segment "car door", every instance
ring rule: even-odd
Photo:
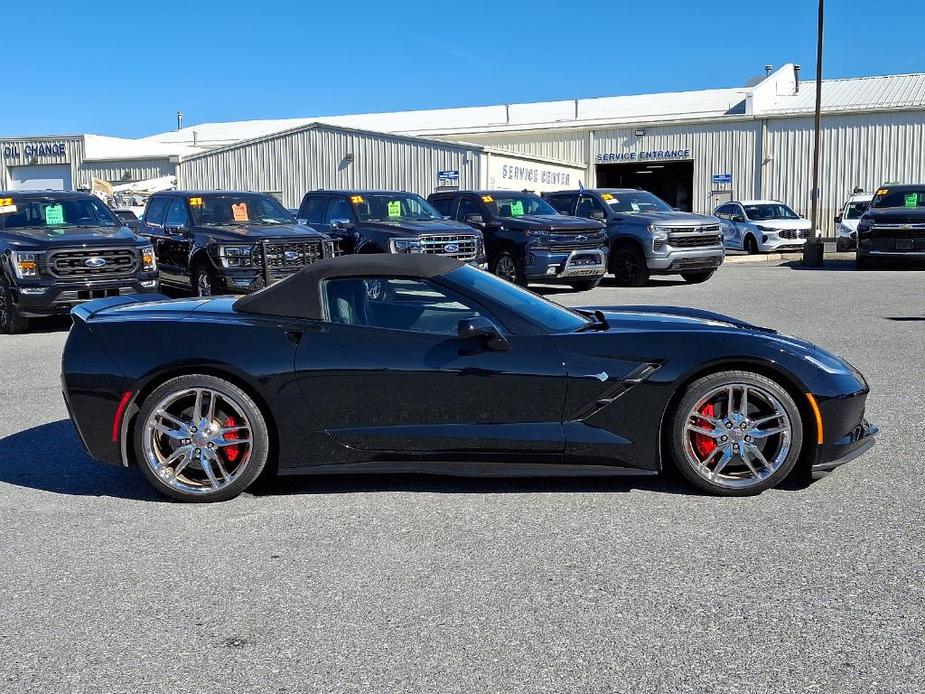
[[[188,285],[190,281],[189,275],[188,262],[192,248],[193,240],[190,218],[185,197],[177,196],[171,196],[164,221],[160,265],[161,276],[166,278],[172,284],[179,284]]]
[[[724,248],[739,249],[739,244],[736,235],[736,227],[732,219],[732,205],[728,204],[718,207],[714,212],[714,216],[720,220],[720,226],[723,239]]]
[[[328,203],[323,220],[317,229],[340,240],[340,247],[345,254],[350,254],[358,251],[359,236],[356,224],[358,220],[346,195],[334,195],[328,197]]]
[[[322,287],[327,309],[326,320],[302,336],[295,359],[296,376],[308,408],[335,440],[356,450],[379,452],[455,454],[463,459],[483,459],[487,451],[501,461],[524,455],[550,455],[558,461],[565,447],[561,420],[566,392],[565,366],[553,342],[547,335],[515,335],[480,305],[433,281],[396,278],[338,278],[327,280]],[[485,318],[497,326],[506,344],[489,346],[477,338],[460,338],[457,332],[460,319]]]
[[[581,194],[578,199],[575,216],[591,219],[598,221],[605,222],[607,217],[603,204],[590,194]]]
[[[164,273],[162,268],[164,251],[163,244],[166,235],[164,229],[164,220],[170,201],[169,197],[163,195],[152,197],[148,202],[142,219],[141,230],[141,235],[150,240],[161,269],[160,277],[162,282],[169,282],[168,278]]]
[[[428,201],[445,219],[455,219],[456,207],[458,198],[455,196],[440,196]]]
[[[550,205],[562,215],[574,215],[575,203],[577,199],[577,194],[560,193],[546,195],[546,198]]]

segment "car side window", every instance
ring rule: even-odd
[[[576,211],[576,216],[587,218],[601,219],[602,220],[606,218],[606,213],[602,204],[596,199],[587,195],[582,195],[579,199]]]
[[[440,198],[436,198],[430,201],[432,206],[444,217],[454,217],[456,197],[442,197]]]
[[[469,215],[478,215],[484,218],[484,214],[483,211],[477,202],[470,197],[465,196],[460,199],[460,203],[456,218],[458,221],[465,222]]]
[[[169,198],[165,196],[151,198],[147,206],[144,217],[144,223],[150,226],[157,227],[162,227],[166,210],[169,202]]]
[[[166,226],[184,228],[189,227],[189,221],[185,199],[181,198],[174,198],[168,210],[164,224]]]
[[[551,195],[547,197],[547,202],[562,215],[572,215],[572,206],[575,198],[571,195],[565,194],[559,194],[557,195]]]
[[[304,219],[310,224],[316,224],[323,223],[328,199],[326,196],[316,196],[308,196],[303,202],[298,215],[299,218]]]
[[[327,224],[331,224],[333,220],[353,220],[352,210],[349,203],[346,198],[339,197],[335,197],[330,199],[324,221]]]
[[[453,336],[458,335],[458,321],[483,315],[468,300],[449,290],[424,280],[401,278],[376,277],[372,278],[339,278],[325,281],[323,288],[326,307],[326,317],[329,322],[346,325]]]

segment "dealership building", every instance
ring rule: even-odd
[[[319,188],[375,188],[411,190],[425,195],[438,188],[498,188],[543,191],[592,186],[639,187],[650,190],[678,208],[706,213],[728,199],[765,198],[783,200],[802,213],[808,213],[812,197],[811,163],[816,82],[800,80],[799,68],[789,63],[748,87],[490,106],[341,116],[194,124],[135,140],[88,135],[1,138],[0,188],[89,188],[94,178],[116,184],[174,175],[178,187],[261,190],[277,195],[287,206],[295,206],[306,191]],[[822,90],[822,127],[819,195],[824,218],[831,217],[855,188],[871,190],[884,182],[925,182],[925,73],[824,80]]]

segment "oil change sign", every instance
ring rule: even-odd
[[[61,142],[27,142],[25,143],[11,143],[3,146],[3,154],[4,158],[24,158],[28,159],[34,157],[62,157],[66,156],[67,152],[65,144]]]

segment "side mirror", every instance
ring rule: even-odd
[[[834,216],[834,220],[835,224],[839,224],[841,223],[843,218],[841,214]]]
[[[606,218],[604,212],[600,210],[593,210],[591,213],[590,218],[594,220],[601,221],[603,222]]]
[[[331,222],[331,228],[335,230],[347,231],[354,228],[354,223],[347,219],[332,219]]]
[[[740,223],[745,223],[745,220],[746,221],[744,217],[740,215],[735,215],[731,218],[733,222]]]
[[[186,231],[186,227],[177,225],[165,225],[164,227],[165,233],[172,235],[180,235]]]
[[[461,320],[458,322],[458,336],[462,339],[468,339],[475,338],[479,339],[484,347],[496,351],[509,351],[510,345],[506,338],[502,335],[496,326],[488,319],[484,317],[475,317]]]
[[[300,225],[308,225],[308,220],[305,218],[296,218],[296,223]]]
[[[480,225],[484,224],[484,220],[481,214],[474,213],[470,213],[465,216],[464,220],[466,224],[475,225]]]

